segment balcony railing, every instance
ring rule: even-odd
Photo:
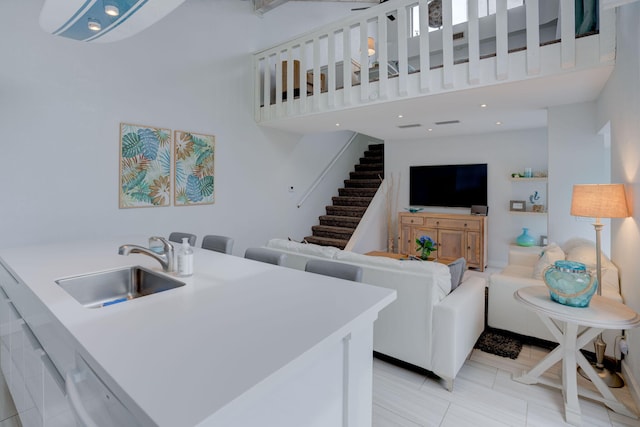
[[[453,6],[458,0],[441,0],[441,22],[429,18],[429,10],[435,3],[429,0],[392,0],[359,12],[353,16],[258,53],[254,54],[255,102],[255,120],[261,122],[356,107],[369,104],[544,76],[613,63],[615,56],[615,9],[599,10],[599,22],[579,22],[578,27],[587,28],[576,35],[575,0],[526,0],[523,5],[508,9],[508,0],[495,0],[495,12],[487,15],[485,10],[479,11],[479,0],[466,0],[467,20],[453,25]],[[420,19],[413,18],[417,10]]]

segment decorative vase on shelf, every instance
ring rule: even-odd
[[[536,239],[532,236],[528,234],[528,228],[523,228],[523,230],[522,234],[517,237],[516,240],[517,245],[527,247],[534,246],[536,242]]]

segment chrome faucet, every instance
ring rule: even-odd
[[[153,236],[149,238],[149,245],[152,246],[152,243],[158,242],[162,243],[162,252],[157,252],[145,247],[137,245],[126,244],[119,247],[118,253],[121,255],[128,255],[132,253],[138,253],[147,255],[157,260],[161,265],[165,272],[175,272],[174,261],[174,246],[169,241],[162,237]]]

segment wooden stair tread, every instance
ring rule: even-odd
[[[312,236],[308,236],[304,239],[309,243],[316,244],[324,246],[331,246],[336,247],[340,249],[344,249],[348,242],[348,240],[319,237]]]

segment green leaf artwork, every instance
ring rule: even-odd
[[[169,206],[171,202],[171,167],[172,163],[171,130],[131,124],[120,123],[120,177],[119,208],[155,207]]]
[[[213,204],[215,199],[214,190],[214,163],[215,137],[210,135],[196,134],[183,131],[174,131],[174,138],[175,144],[174,155],[175,167],[174,202],[176,206],[198,205],[205,204]]]

